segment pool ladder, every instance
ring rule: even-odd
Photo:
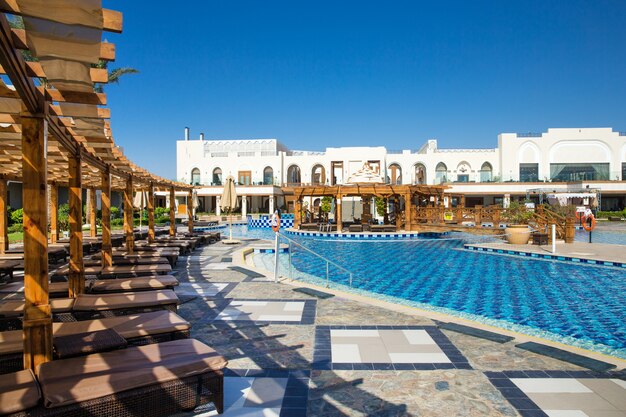
[[[337,268],[349,274],[349,286],[352,287],[353,279],[353,272],[352,272],[340,265],[319,254],[316,252],[287,237],[283,234],[279,234],[279,239],[283,239],[288,242],[289,270],[289,276],[293,281],[292,264],[292,244],[315,256],[323,260],[326,264],[326,288],[329,288],[329,267],[331,264]]]

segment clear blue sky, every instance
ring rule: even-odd
[[[385,146],[390,149],[417,149],[429,138],[438,138],[440,147],[495,147],[498,132],[543,132],[549,127],[609,127],[626,131],[626,0],[510,1],[351,1],[189,1],[164,7],[167,2],[130,1],[104,1],[105,6],[124,12],[124,34],[106,34],[107,39],[117,44],[117,62],[112,66],[131,66],[141,71],[108,88],[114,136],[130,158],[143,167],[168,178],[175,178],[175,140],[182,139],[184,126],[189,126],[194,139],[203,131],[206,138],[276,138],[292,149],[321,150],[329,146]]]

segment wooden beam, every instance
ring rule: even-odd
[[[103,20],[102,27],[97,27],[95,28],[110,32],[121,33],[123,25],[123,16],[121,12],[108,9],[102,9],[102,14]],[[24,16],[16,0],[0,0],[0,11],[11,14]]]
[[[411,231],[412,229],[412,220],[413,194],[409,191],[405,196],[405,231]]]
[[[26,75],[29,77],[42,78],[46,78],[46,75],[43,69],[42,64],[38,62],[29,61],[25,62],[26,70]],[[108,73],[107,69],[95,68],[90,68],[90,78],[93,83],[108,83]],[[0,74],[6,74],[4,67],[0,67]]]
[[[97,215],[97,210],[96,191],[95,187],[88,190],[89,194],[89,201],[90,205],[89,209],[90,231],[90,237],[97,237],[97,221],[96,223]]]
[[[0,254],[4,254],[9,247],[8,238],[8,205],[7,180],[3,178],[0,178]]]
[[[102,171],[101,178],[102,183],[101,188],[102,223],[102,266],[105,267],[112,266],[112,255],[111,232],[110,204],[111,196],[111,178],[110,171],[108,168]]]
[[[80,154],[74,156],[70,156],[68,163],[69,179],[69,215],[70,237],[69,289],[69,298],[75,298],[80,294],[84,293],[85,286],[84,277],[83,252],[82,213],[81,163]]]
[[[55,182],[49,185],[50,191],[50,240],[53,244],[57,242],[59,236],[58,223],[58,186]]]
[[[175,207],[176,205],[175,198],[175,191],[174,187],[170,187],[170,225],[169,236],[175,236],[176,234],[175,211]]]
[[[193,191],[191,188],[188,193],[187,209],[188,219],[188,229],[189,233],[193,233]]]
[[[148,191],[148,199],[147,203],[148,215],[148,239],[149,243],[153,243],[155,240],[155,234],[154,211],[154,184],[150,183]]]
[[[12,40],[14,45],[16,49],[25,50],[29,49],[27,44],[26,37],[26,31],[23,29],[19,29],[11,28],[12,36]],[[107,61],[115,61],[115,44],[106,42],[102,42],[100,45],[100,54],[99,59]]]
[[[45,96],[47,101],[56,102],[67,102],[83,104],[98,105],[107,105],[107,97],[105,93],[89,93],[81,92],[61,91],[54,89],[47,88],[45,91]],[[42,93],[44,93],[44,87],[38,87],[38,90]]]
[[[132,253],[134,250],[134,234],[133,211],[133,182],[132,177],[129,177],[126,184],[126,188],[124,190],[124,228],[126,240],[126,248],[127,252]]]
[[[342,233],[343,226],[342,221],[342,194],[338,194],[337,196],[336,207],[336,217],[337,231],[338,233]]]
[[[23,206],[24,242],[24,287],[25,304],[23,324],[24,356],[24,368],[38,372],[38,365],[52,360],[52,328],[51,309],[49,303],[48,277],[47,200],[47,170],[45,128],[45,116],[23,113],[22,118],[22,143],[23,201],[29,202]]]

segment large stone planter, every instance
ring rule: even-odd
[[[505,230],[507,242],[510,244],[517,244],[522,245],[527,244],[530,238],[531,230],[527,225],[509,225]]]

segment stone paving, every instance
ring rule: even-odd
[[[255,242],[244,242],[235,247],[218,243],[196,250],[190,257],[181,257],[175,272],[182,285],[176,290],[181,300],[178,313],[192,323],[192,336],[210,345],[229,360],[225,381],[227,416],[511,416],[588,417],[595,416],[626,416],[620,398],[626,398],[626,377],[623,371],[607,374],[591,373],[578,366],[516,348],[517,341],[498,343],[436,327],[438,323],[431,319],[337,296],[323,300],[292,290],[296,287],[248,274],[240,250]],[[545,401],[536,391],[556,392],[577,383],[593,386],[593,394],[607,400],[594,408],[549,409],[560,403]],[[196,410],[195,415],[217,415],[208,407]],[[340,344],[352,346],[342,350],[335,354],[333,347]],[[368,343],[367,337],[377,342]],[[578,393],[567,393],[574,398]]]

